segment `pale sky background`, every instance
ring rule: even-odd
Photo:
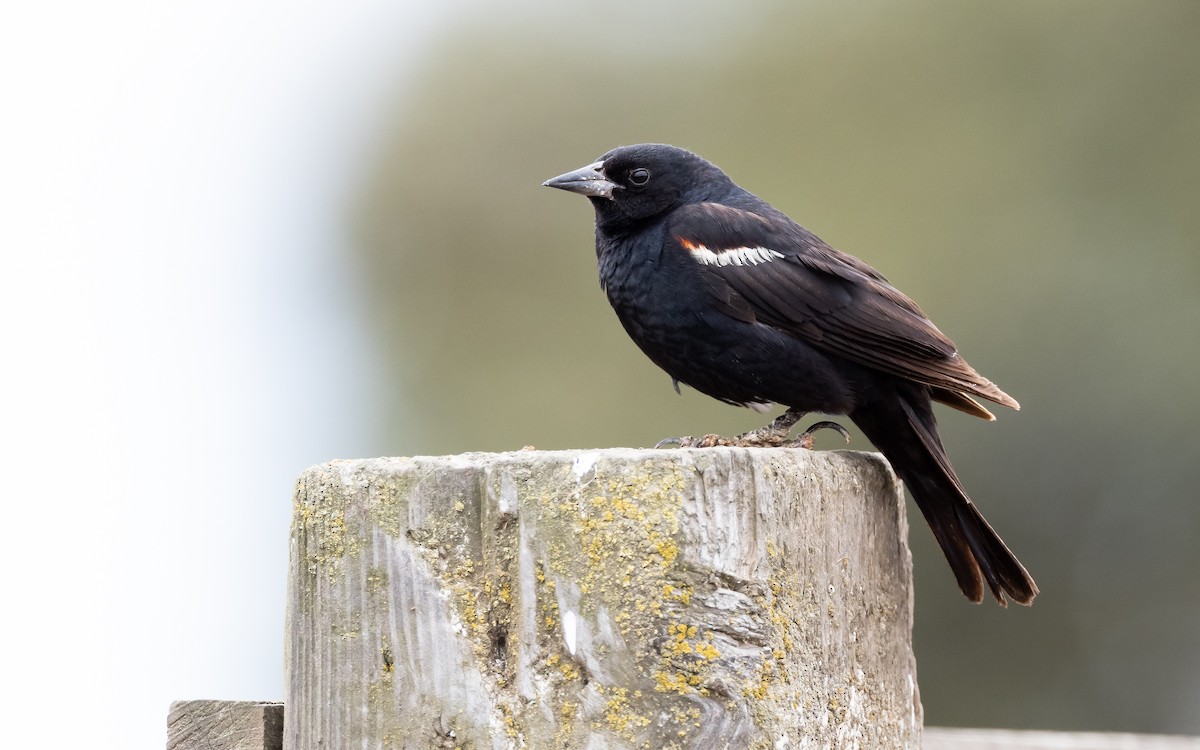
[[[169,702],[191,698],[282,699],[282,637],[290,493],[295,477],[310,464],[365,453],[372,437],[363,391],[384,387],[360,337],[355,288],[344,264],[344,216],[377,125],[429,31],[464,3],[332,2],[125,2],[9,4],[0,14],[0,194],[2,198],[0,300],[4,344],[2,442],[5,518],[1,553],[7,580],[3,643],[6,747],[162,748]]]

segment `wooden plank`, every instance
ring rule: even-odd
[[[169,712],[167,750],[281,750],[284,718],[283,703],[236,701],[191,700],[172,702]]]
[[[1200,750],[1200,737],[1114,733],[1035,731],[984,729],[932,728],[925,728],[923,750]]]
[[[265,702],[210,701],[179,701],[171,705],[168,721],[168,750],[281,750],[284,704]],[[1032,731],[928,727],[923,731],[923,750],[1200,750],[1200,737],[1118,733]]]
[[[336,462],[309,469],[298,484],[292,532],[285,662],[286,748],[626,748],[919,747],[921,716],[911,649],[912,591],[904,503],[888,464],[874,454],[720,448],[706,450],[525,452]]]

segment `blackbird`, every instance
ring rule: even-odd
[[[735,184],[721,169],[689,151],[661,143],[617,147],[589,165],[546,181],[544,185],[586,195],[593,206],[600,283],[626,331],[643,352],[673,379],[719,400],[764,411],[779,403],[788,410],[766,427],[731,439],[713,435],[675,440],[684,446],[739,445],[811,445],[811,431],[789,440],[789,430],[807,412],[848,416],[886,457],[914,497],[968,600],[981,602],[985,583],[998,602],[1030,604],[1039,590],[1030,575],[977,509],[954,471],[937,432],[933,400],[989,421],[995,418],[973,396],[1018,410],[1019,403],[977,372],[958,353],[955,346],[914,303],[865,262],[834,249],[763,200]]]

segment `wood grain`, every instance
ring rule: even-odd
[[[168,717],[168,735],[167,750],[280,750],[282,746],[282,733],[284,718],[284,706],[278,703],[239,701],[190,700],[173,702]]]
[[[775,449],[716,448],[701,450],[608,450],[491,454],[333,462],[309,469],[298,483],[292,532],[286,640],[286,748],[630,748],[919,747],[922,718],[911,646],[912,608],[911,565],[901,490],[885,461],[873,454]]]

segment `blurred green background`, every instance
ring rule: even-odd
[[[943,437],[971,494],[1038,580],[1043,592],[1032,609],[968,605],[924,525],[910,507],[917,588],[916,653],[927,724],[1200,733],[1200,505],[1197,501],[1200,311],[1200,2],[745,2],[724,7],[620,1],[601,4],[481,4],[443,28],[399,89],[353,209],[354,250],[375,346],[385,353],[389,399],[377,411],[381,452],[401,454],[653,444],[666,435],[737,432],[761,425],[762,418],[685,390],[681,398],[626,338],[597,285],[590,205],[539,184],[620,144],[661,140],[695,150],[835,246],[865,259],[921,304],[975,366],[1024,405],[991,425],[943,410]],[[839,447],[830,432],[817,447]]]

